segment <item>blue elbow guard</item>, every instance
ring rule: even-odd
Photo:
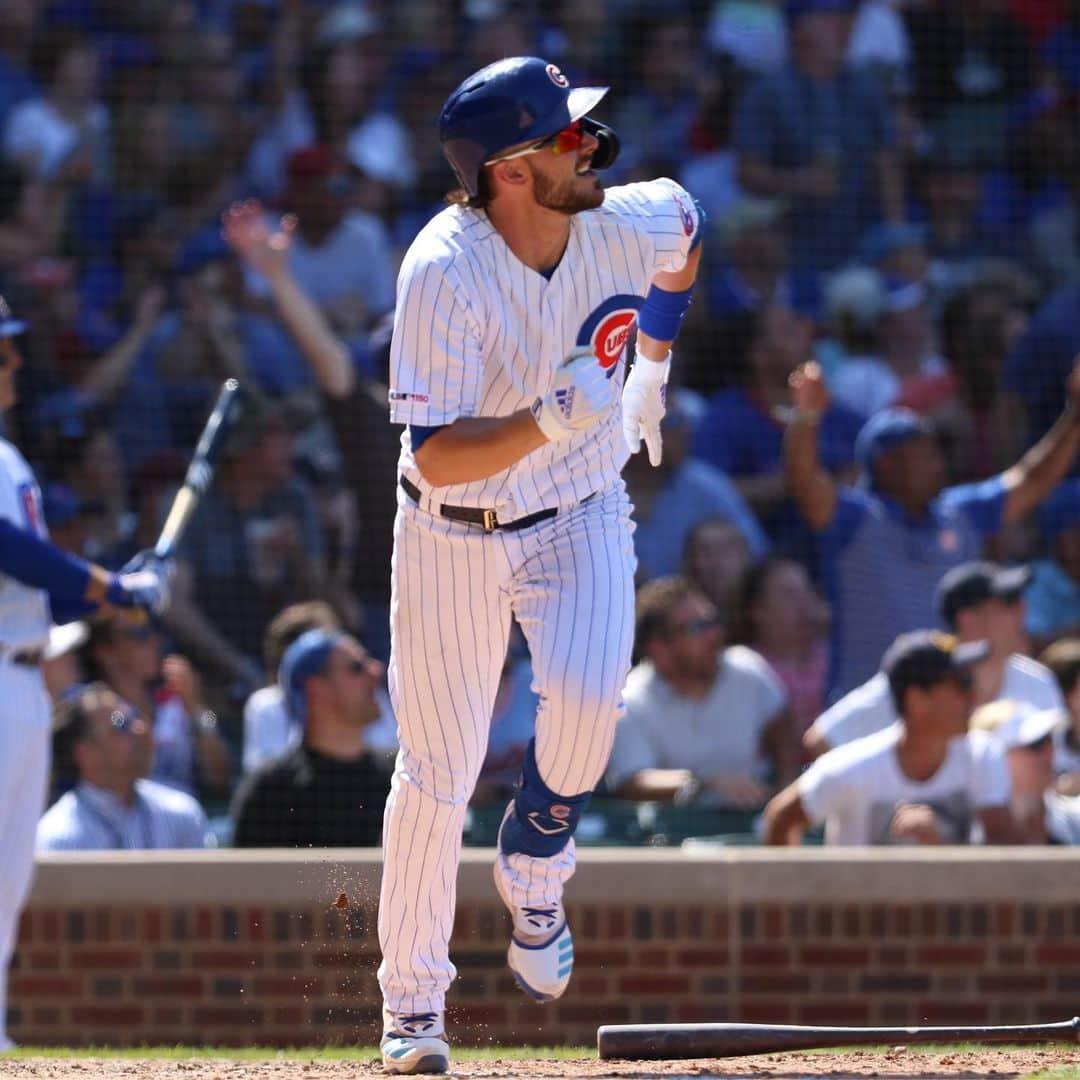
[[[535,857],[546,858],[558,854],[568,843],[593,792],[586,792],[570,797],[551,792],[540,778],[535,758],[535,739],[528,744],[511,813],[503,822],[499,835],[499,846],[502,853],[508,855],[520,853]]]
[[[85,561],[64,552],[49,541],[28,530],[20,528],[7,519],[0,519],[0,571],[29,586],[47,591],[50,596],[77,603],[85,596],[90,575],[89,566]]]
[[[693,284],[685,290],[674,292],[661,289],[652,285],[638,314],[637,325],[639,330],[657,341],[667,342],[676,340],[683,319],[690,305],[694,289]]]

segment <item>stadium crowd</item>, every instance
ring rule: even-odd
[[[567,0],[380,3],[376,0],[5,0],[0,6],[0,291],[29,326],[13,431],[41,479],[50,535],[64,548],[115,569],[152,543],[221,379],[236,376],[250,400],[181,552],[171,609],[163,621],[94,622],[47,665],[56,718],[53,802],[39,826],[39,848],[378,844],[396,732],[384,684],[398,431],[388,421],[385,379],[397,260],[454,183],[437,141],[437,109],[463,75],[500,56],[535,53],[557,63],[574,83],[612,85],[605,114],[624,146],[606,184],[669,174],[695,194],[710,222],[695,299],[678,344],[660,468],[632,457],[625,478],[636,508],[639,591],[636,657],[602,799],[727,812],[731,830],[783,844],[822,824],[826,843],[1080,842],[1080,236],[1080,1],[1066,0]],[[527,652],[518,637],[507,658],[474,815],[499,815],[515,779],[536,710]]]

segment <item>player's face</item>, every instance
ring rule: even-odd
[[[600,206],[604,198],[604,191],[599,177],[590,167],[592,158],[599,144],[596,138],[587,132],[581,132],[580,144],[576,149],[559,153],[559,144],[523,159],[533,176],[533,193],[536,203],[543,208],[567,214],[573,214]]]
[[[15,377],[23,362],[22,358],[11,337],[0,338],[0,413],[9,409],[16,403],[16,392]]]

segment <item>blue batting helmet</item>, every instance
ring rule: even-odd
[[[464,80],[451,94],[440,112],[439,125],[443,150],[461,184],[471,197],[477,194],[481,169],[490,158],[509,148],[553,135],[590,112],[608,92],[608,87],[573,87],[557,66],[535,57],[512,57],[487,65]],[[618,141],[611,129],[590,120],[585,126],[601,143],[593,159],[593,168],[605,168],[613,162],[618,152]]]

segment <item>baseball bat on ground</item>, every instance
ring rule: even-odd
[[[834,1027],[740,1023],[698,1023],[651,1025],[606,1025],[597,1030],[598,1055],[602,1059],[658,1060],[726,1057],[822,1048],[885,1044],[1002,1043],[1080,1042],[1080,1016],[1056,1023],[1000,1026],[928,1027]]]
[[[163,560],[174,555],[202,497],[209,487],[213,477],[213,472],[223,446],[241,408],[240,387],[236,379],[230,378],[223,383],[211,412],[202,431],[186,473],[183,485],[175,496],[154,548],[154,555]]]

